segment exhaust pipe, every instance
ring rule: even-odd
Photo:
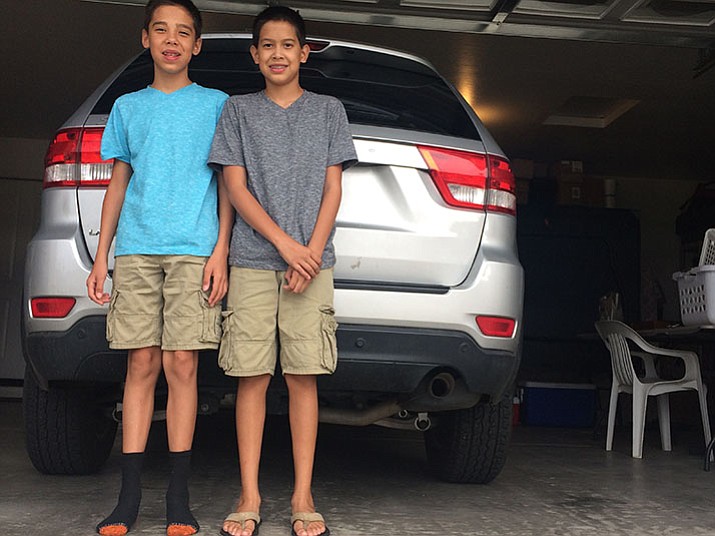
[[[319,411],[319,421],[323,423],[338,424],[354,426],[367,426],[376,422],[394,415],[401,411],[401,407],[394,401],[384,402],[363,410],[344,409],[325,407],[321,407]]]
[[[321,407],[319,411],[319,421],[323,423],[357,426],[366,426],[377,423],[395,415],[399,414],[402,419],[409,415],[402,406],[393,400],[383,402],[371,407],[362,410],[343,408]],[[448,372],[441,372],[432,377],[427,386],[427,395],[433,399],[442,400],[452,395],[456,387],[456,378]],[[426,412],[420,411],[415,419],[409,425],[421,431],[429,429],[432,425],[431,420]]]
[[[453,375],[445,372],[443,372],[434,376],[430,381],[428,385],[428,392],[434,399],[442,399],[451,395],[454,390],[456,383],[455,379]]]

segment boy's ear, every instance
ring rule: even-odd
[[[301,50],[301,57],[300,62],[302,63],[306,63],[310,52],[310,48],[308,44],[304,44]]]
[[[250,49],[250,53],[252,57],[255,64],[259,63],[257,47],[255,45],[251,45]]]
[[[149,44],[149,38],[148,33],[146,29],[142,29],[141,35],[141,39],[142,45],[144,49],[148,49],[150,45]]]
[[[192,51],[192,55],[196,56],[200,53],[202,45],[202,41],[201,37],[198,37],[195,42]]]

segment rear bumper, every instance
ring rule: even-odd
[[[338,331],[339,363],[335,375],[320,377],[320,393],[387,393],[399,396],[416,392],[431,377],[440,372],[448,372],[464,383],[467,392],[498,397],[511,386],[519,365],[519,353],[482,349],[466,334],[456,331],[342,324]],[[126,353],[109,350],[105,337],[105,316],[90,316],[80,320],[66,332],[36,332],[25,336],[25,357],[42,385],[57,381],[91,383],[121,383],[126,373]],[[224,376],[217,364],[215,352],[204,352],[200,357],[199,387],[232,393],[235,389],[235,379]]]
[[[463,381],[469,392],[498,397],[513,383],[519,364],[519,353],[481,349],[468,334],[457,331],[341,324],[338,331],[339,364],[336,373],[321,380],[321,388],[325,390],[348,391],[352,390],[397,393],[411,393],[416,391],[421,383],[438,372],[449,372]]]

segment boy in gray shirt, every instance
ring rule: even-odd
[[[314,536],[330,534],[322,516],[315,511],[311,488],[318,419],[317,374],[331,374],[337,365],[332,270],[335,260],[332,238],[341,196],[341,172],[357,161],[345,111],[338,99],[305,91],[299,85],[299,68],[309,55],[303,19],[292,9],[277,6],[265,9],[254,20],[252,54],[266,81],[265,91],[228,99],[216,131],[208,163],[222,169],[231,200],[238,213],[233,230],[229,258],[231,268],[227,311],[218,363],[227,375],[239,377],[236,405],[236,422],[242,490],[235,513],[228,515],[221,531],[224,535],[256,536],[260,523],[260,498],[258,475],[264,422],[266,391],[275,369],[280,336],[280,361],[289,394],[289,412],[296,482],[291,501],[291,533],[296,536]]]

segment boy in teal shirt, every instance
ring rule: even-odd
[[[126,535],[137,518],[141,496],[140,471],[152,418],[155,387],[162,368],[168,384],[167,431],[172,472],[166,495],[166,531],[168,536],[187,536],[200,530],[189,508],[188,478],[197,407],[198,350],[217,348],[220,337],[220,302],[227,290],[227,259],[232,212],[222,181],[206,164],[214,129],[227,95],[192,83],[188,76],[189,61],[201,51],[201,15],[191,0],[152,0],[147,4],[142,44],[149,49],[154,63],[154,80],[148,88],[118,98],[112,109],[102,139],[102,158],[115,161],[102,209],[101,228],[94,266],[87,280],[88,296],[98,304],[110,303],[107,319],[107,337],[111,348],[129,351],[122,409],[122,483],[118,503],[111,515],[97,525],[97,532],[106,536]],[[108,271],[108,253],[116,232],[112,296],[103,291]]]

